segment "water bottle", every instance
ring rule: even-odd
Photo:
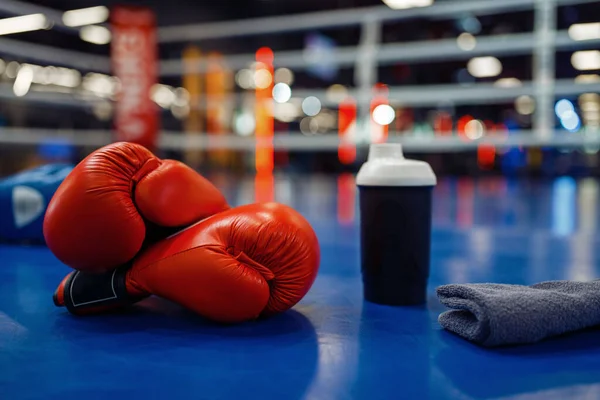
[[[428,163],[404,158],[402,144],[387,143],[370,145],[367,163],[363,164],[357,176],[357,185],[359,189],[360,215],[360,239],[361,267],[364,299],[370,302],[389,305],[418,305],[426,302],[430,262],[432,198],[433,187],[437,184],[436,176]]]

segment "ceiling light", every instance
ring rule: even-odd
[[[190,107],[189,104],[179,104],[175,102],[171,105],[170,109],[172,114],[176,119],[182,120],[189,116],[190,111]]]
[[[485,57],[479,57],[473,58],[468,62],[467,67],[468,72],[473,76],[477,78],[493,77],[499,75],[502,71],[502,65],[500,61],[494,57],[489,56]]]
[[[5,35],[30,31],[45,29],[51,28],[51,24],[45,16],[41,14],[34,14],[15,17],[10,18],[0,19],[0,35]]]
[[[66,26],[73,27],[103,23],[108,19],[109,13],[109,9],[104,6],[95,6],[97,7],[92,7],[67,11],[63,13],[62,20]]]
[[[102,101],[98,101],[93,103],[92,108],[93,113],[96,118],[102,121],[107,121],[111,118],[114,111],[114,108],[112,103],[106,100]]]
[[[16,96],[21,97],[27,94],[31,86],[33,79],[33,70],[30,66],[26,65],[20,68],[17,76],[14,83],[13,87],[13,91]]]
[[[393,9],[405,9],[419,7],[424,7],[429,6],[433,4],[434,0],[382,0],[387,6]]]
[[[600,22],[595,23],[586,23],[574,24],[569,27],[568,33],[571,39],[579,41],[583,40],[600,39]]]
[[[523,95],[518,97],[515,101],[515,108],[518,113],[522,115],[532,115],[535,110],[535,100],[531,96]]]
[[[596,74],[582,74],[577,76],[574,80],[577,83],[593,83],[600,82],[600,75]]]
[[[81,39],[87,42],[100,45],[108,44],[111,39],[111,33],[109,29],[102,26],[98,26],[90,25],[91,26],[86,26],[80,29],[79,33]]]
[[[6,65],[5,72],[4,72],[7,78],[12,79],[16,78],[18,72],[20,67],[19,63],[15,61],[11,61]]]
[[[497,80],[494,84],[495,86],[508,88],[509,87],[517,87],[522,86],[522,82],[517,78],[511,77],[507,78],[501,78]]]
[[[178,87],[173,90],[174,96],[175,94],[175,99],[173,103],[176,106],[182,107],[188,105],[189,105],[190,100],[191,96],[188,90],[182,87]]]
[[[166,109],[170,107],[176,100],[176,96],[174,92],[170,86],[161,84],[156,84],[152,86],[150,92],[150,96],[152,100],[160,106]]]
[[[476,38],[472,34],[464,32],[460,34],[457,38],[457,44],[459,48],[465,51],[471,51],[471,50],[475,49],[477,42]]]
[[[91,92],[100,97],[109,97],[115,93],[117,84],[116,79],[108,75],[101,74],[95,73],[88,73],[84,78],[82,84],[84,89]]]
[[[596,50],[590,50],[586,51],[577,51],[572,54],[571,61],[573,67],[579,70],[593,70],[600,69],[600,51]]]
[[[65,68],[57,68],[53,82],[55,85],[74,88],[78,86],[81,82],[81,75],[79,71],[71,69]]]

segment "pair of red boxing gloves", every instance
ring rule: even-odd
[[[161,160],[141,145],[119,142],[104,147],[87,156],[65,179],[49,203],[44,222],[44,234],[48,247],[58,259],[75,270],[62,281],[53,296],[56,306],[66,306],[71,313],[79,315],[99,313],[133,304],[151,295],[156,295],[177,303],[207,318],[221,322],[241,322],[286,311],[303,298],[315,280],[318,271],[320,256],[318,240],[309,223],[291,207],[276,203],[252,204],[231,208],[224,196],[213,184],[183,163],[172,160]]]

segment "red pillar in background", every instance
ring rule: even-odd
[[[348,97],[339,104],[338,115],[338,133],[340,141],[338,148],[338,158],[341,163],[346,164],[352,164],[356,158],[356,145],[351,140],[351,136],[353,135],[356,128],[357,108],[355,100],[350,97]]]
[[[272,93],[273,87],[273,64],[274,56],[272,50],[266,47],[263,47],[257,50],[256,55],[257,66],[256,71],[266,71],[270,74],[271,82],[267,87],[257,87],[255,93],[256,97],[255,112],[256,126],[255,130],[256,134],[256,157],[255,161],[256,171],[260,173],[268,172],[272,172],[274,167],[273,156],[273,146],[274,124],[272,109],[273,107]]]
[[[345,173],[338,176],[337,183],[337,214],[338,222],[343,225],[348,225],[353,223],[355,218],[356,196],[356,188],[354,175],[350,173]]]
[[[493,145],[487,144],[479,144],[477,148],[477,160],[478,166],[482,169],[491,169],[494,167],[496,155],[496,149]],[[496,126],[492,121],[486,120],[484,124],[486,132],[486,136],[490,137],[494,137],[496,133]]]
[[[120,90],[116,97],[115,124],[116,140],[138,143],[147,147],[151,150],[155,150],[159,126],[159,112],[158,107],[150,97],[150,90],[157,81],[157,50],[155,14],[149,9],[141,7],[117,6],[111,12],[112,39],[111,44],[111,62],[114,75],[121,81]]]
[[[373,143],[385,143],[388,137],[389,125],[380,125],[376,123],[373,119],[372,115],[374,110],[377,106],[385,104],[389,104],[388,97],[389,90],[386,84],[380,83],[376,83],[373,88],[373,97],[371,101],[370,108],[370,114],[371,138]]]
[[[255,133],[256,137],[255,160],[256,175],[255,182],[255,201],[260,202],[266,202],[274,200],[274,180],[273,176],[274,162],[274,156],[273,139],[274,131],[273,104],[272,93],[274,77],[274,70],[273,66],[274,56],[272,50],[267,47],[263,47],[257,50],[256,55],[257,66],[255,72],[262,71],[267,71],[270,75],[270,84],[265,87],[257,87],[255,93],[255,118],[256,122]]]

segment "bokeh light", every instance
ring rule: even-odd
[[[386,104],[381,104],[376,107],[373,111],[373,119],[377,124],[382,125],[389,125],[393,121],[395,117],[395,113],[394,109],[390,106]]]
[[[19,70],[13,86],[13,91],[16,96],[21,97],[28,93],[32,83],[33,79],[33,70],[30,66],[26,65],[20,68]]]
[[[313,96],[308,96],[310,97],[305,98],[303,102],[302,103],[302,109],[305,114],[309,116],[314,116],[318,114],[321,110],[321,102],[317,97]]]
[[[457,44],[460,49],[467,51],[470,51],[476,48],[477,42],[476,38],[472,34],[465,32],[459,35],[457,39]]]
[[[581,127],[581,122],[579,117],[576,112],[572,110],[568,110],[562,114],[560,121],[561,125],[567,130],[571,132],[577,131]]]
[[[292,85],[294,80],[294,75],[292,71],[290,69],[286,68],[279,68],[275,71],[274,75],[275,83],[283,83],[288,85]]]
[[[577,51],[572,54],[571,61],[573,67],[578,70],[596,70],[600,69],[600,50],[588,50],[586,51]]]
[[[495,86],[508,88],[511,87],[518,87],[522,86],[522,82],[518,78],[510,77],[508,78],[501,78],[497,80],[494,84]]]
[[[562,119],[563,117],[564,119],[568,112],[569,113],[574,111],[574,107],[572,102],[566,99],[562,99],[555,103],[555,112],[557,116],[558,117]]]
[[[308,117],[306,117],[301,120],[300,125],[300,129],[303,134],[309,136],[317,134],[319,130],[319,125],[318,121],[314,118]]]
[[[466,123],[464,129],[465,136],[471,140],[475,140],[483,137],[484,131],[484,126],[482,121],[473,119]]]
[[[250,89],[254,87],[254,75],[250,69],[242,69],[236,73],[235,80],[238,86],[243,89]]]
[[[272,77],[271,73],[267,70],[265,69],[258,69],[258,70],[254,72],[254,83],[257,88],[261,89],[265,89],[269,87],[271,85],[272,81]]]
[[[481,78],[492,77],[499,75],[502,71],[502,65],[498,58],[490,56],[484,57],[475,57],[468,61],[467,68],[468,72],[473,76],[477,78]]]
[[[165,85],[160,84],[156,84],[152,86],[150,91],[150,95],[153,101],[157,103],[160,106],[164,108],[169,108],[171,104],[176,100],[176,96],[172,89]]]
[[[235,116],[234,124],[234,128],[236,133],[241,136],[249,136],[254,132],[256,124],[255,119],[253,114],[249,112],[241,112]]]
[[[338,84],[334,84],[327,88],[325,95],[328,101],[335,103],[339,103],[343,101],[347,97],[348,93],[347,89],[344,85]]]
[[[384,4],[385,4],[392,9],[406,9],[418,7],[424,7],[432,5],[434,2],[434,0],[383,0]]]
[[[274,101],[280,103],[284,103],[290,100],[292,93],[290,86],[288,84],[279,82],[273,88],[272,94],[273,96]]]
[[[299,109],[298,105],[290,102],[284,103],[277,103],[273,105],[273,116],[280,121],[288,123],[294,121],[299,115]]]
[[[523,95],[516,98],[514,106],[517,112],[522,115],[532,115],[535,110],[535,100],[531,96],[527,95]]]

